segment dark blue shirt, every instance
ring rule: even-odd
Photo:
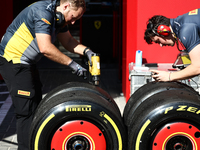
[[[200,44],[200,9],[196,9],[194,10],[189,12],[178,17],[174,19],[170,19],[171,26],[173,30],[177,37],[178,37],[185,47],[187,52],[190,52],[193,48],[199,44]]]

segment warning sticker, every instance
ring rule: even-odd
[[[191,11],[190,10],[189,15],[197,15],[198,13],[198,9],[196,9]]]

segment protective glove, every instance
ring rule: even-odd
[[[87,78],[86,74],[87,70],[74,61],[72,59],[72,61],[68,66],[72,69],[72,73],[77,75],[78,76],[83,76],[84,80],[85,79]]]
[[[91,50],[88,50],[85,54],[84,52],[85,57],[86,55],[90,63],[90,66],[92,66],[91,56],[92,58],[93,54],[96,54]]]

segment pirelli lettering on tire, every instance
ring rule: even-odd
[[[92,106],[90,105],[74,105],[70,106],[67,106],[66,108],[66,112],[91,112],[92,110]]]
[[[196,107],[184,105],[179,105],[178,108],[174,108],[174,106],[169,107],[165,109],[165,114],[166,114],[170,111],[174,110],[175,109],[177,111],[185,111],[197,114],[200,114],[200,109]]]

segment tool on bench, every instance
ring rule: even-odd
[[[189,56],[188,53],[184,52],[182,52],[178,54],[177,58],[172,66],[174,68],[183,69],[187,67],[187,66],[191,64],[191,61]]]

